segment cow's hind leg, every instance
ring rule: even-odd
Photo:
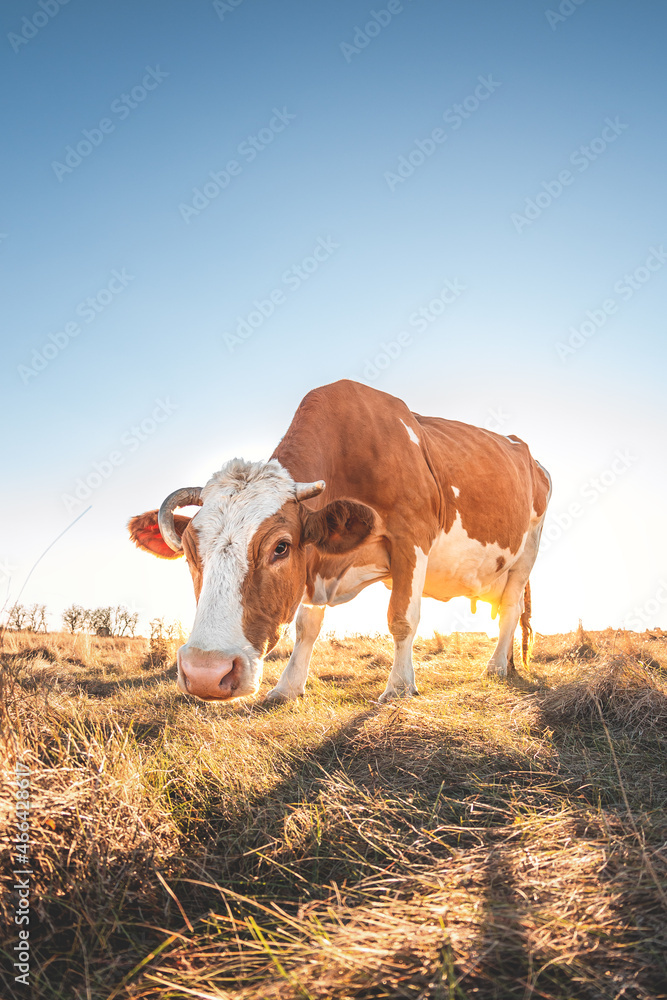
[[[523,574],[517,574],[509,577],[499,605],[499,636],[496,648],[487,666],[487,673],[496,675],[500,677],[508,677],[515,673],[513,650],[514,637],[520,617],[524,611],[524,593],[526,582]]]
[[[296,618],[296,639],[293,651],[289,661],[275,687],[267,694],[267,700],[278,702],[293,700],[304,693],[313,646],[318,636],[323,621],[325,610],[325,606],[307,605],[301,604],[298,610]]]
[[[524,552],[510,572],[499,605],[500,624],[498,644],[487,666],[487,673],[505,677],[514,673],[513,648],[514,635],[521,616],[524,639],[524,663],[527,659],[529,635],[533,633],[529,626],[530,610],[530,588],[526,589],[531,571],[536,559],[543,522],[539,522],[532,529],[526,541]]]
[[[427,556],[421,549],[415,548],[413,557],[392,554],[392,592],[388,613],[388,627],[394,638],[395,647],[394,660],[385,690],[379,699],[380,703],[385,703],[397,697],[419,694],[415,682],[412,654],[412,646],[420,618],[421,599],[426,572]]]
[[[513,646],[514,636],[522,609],[520,605],[508,601],[506,604],[501,603],[499,610],[500,620],[500,631],[497,645],[492,656],[487,665],[487,673],[503,677],[511,676],[515,671],[513,655]]]

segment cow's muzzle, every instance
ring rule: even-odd
[[[208,651],[192,646],[185,645],[179,649],[177,658],[178,664],[178,687],[183,691],[204,700],[227,700],[255,692],[255,685],[249,682],[250,665],[244,654],[229,655],[219,651]]]

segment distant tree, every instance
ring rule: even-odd
[[[114,634],[118,636],[126,636],[124,635],[134,636],[139,618],[139,612],[131,612],[125,607],[119,606],[115,609],[114,618]]]
[[[7,611],[7,627],[18,631],[28,628],[29,614],[28,610],[23,604],[15,604]]]
[[[46,613],[46,606],[42,604],[35,604],[26,609],[27,617],[27,627],[30,631],[37,632],[47,632]]]
[[[79,605],[73,604],[63,612],[62,617],[63,626],[73,634],[84,629],[88,623],[90,612]]]
[[[98,636],[107,637],[113,635],[113,610],[111,606],[101,607],[91,610],[88,614],[88,622],[93,632]]]
[[[73,604],[64,611],[62,616],[63,626],[72,633],[87,629],[94,634],[104,637],[110,637],[135,636],[139,618],[139,612],[132,612],[124,606],[105,606],[92,609],[86,609],[79,605]]]

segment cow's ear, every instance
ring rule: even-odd
[[[359,546],[373,531],[375,524],[375,513],[370,507],[353,501],[340,500],[332,502],[317,512],[303,512],[303,541],[315,545],[320,552],[334,555],[343,554]]]
[[[128,524],[130,536],[137,546],[161,558],[173,559],[183,556],[183,550],[177,552],[171,549],[163,539],[158,526],[158,511],[154,510],[131,518]],[[180,537],[192,518],[176,514],[174,518],[174,525]]]

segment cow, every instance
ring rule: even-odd
[[[128,527],[135,544],[159,557],[173,559],[185,555],[192,577],[197,604],[192,634],[176,655],[178,688],[201,699],[221,701],[257,694],[265,658],[296,614],[296,640],[289,662],[267,699],[278,703],[304,694],[312,650],[322,624],[325,607],[346,603],[377,580],[389,587],[388,626],[394,640],[394,661],[380,702],[417,694],[412,658],[422,595],[445,601],[460,596],[488,602],[499,616],[499,638],[486,670],[504,679],[514,671],[513,640],[520,619],[522,626],[522,660],[526,665],[531,637],[529,575],[534,564],[551,489],[550,477],[521,439],[452,420],[418,415],[398,398],[361,383],[345,379],[310,391],[300,404],[289,427],[268,461],[229,460],[203,487],[176,489],[159,508],[131,518]],[[192,504],[202,508],[191,518],[174,512]]]

